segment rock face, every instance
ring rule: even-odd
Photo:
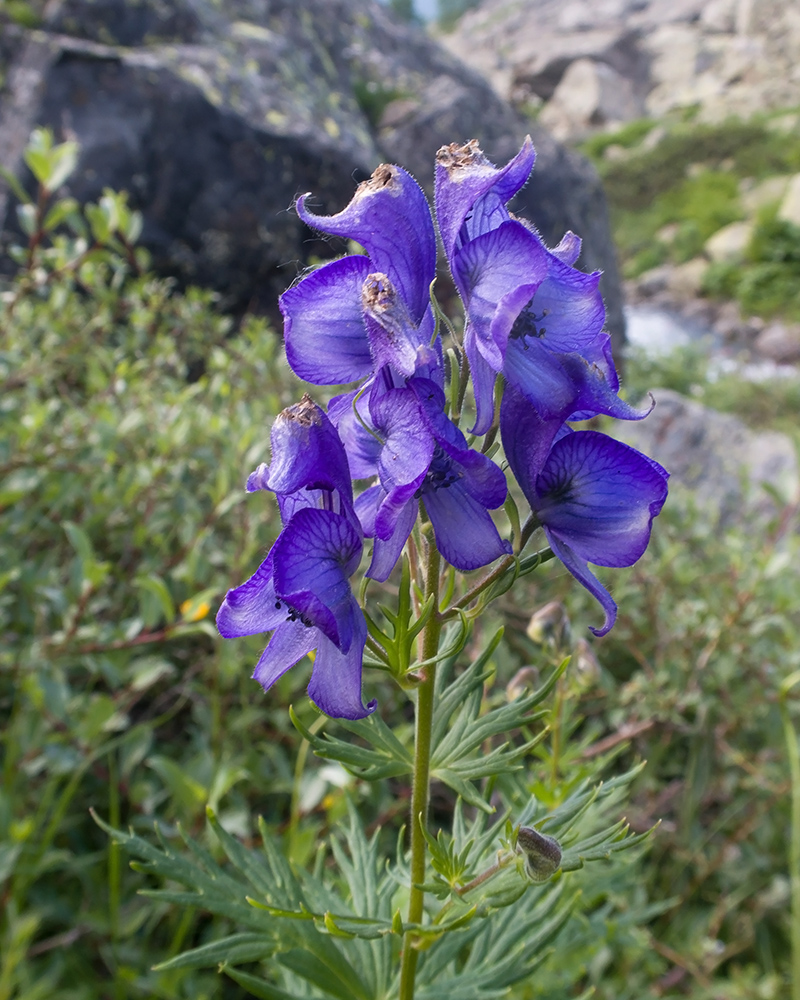
[[[692,490],[695,502],[722,526],[743,522],[748,516],[772,516],[778,508],[769,491],[775,490],[787,504],[796,503],[800,496],[800,481],[796,451],[789,437],[777,432],[756,432],[733,415],[717,413],[671,390],[655,389],[656,409],[642,422],[615,422],[614,435],[656,459],[671,473],[671,485],[678,484]]]
[[[699,105],[701,118],[717,120],[732,114],[747,115],[770,108],[800,104],[800,5],[792,0],[535,0],[483,0],[477,8],[463,17],[454,33],[445,37],[445,44],[488,77],[499,94],[518,103],[546,104],[548,126],[562,136],[578,136],[593,126],[619,123],[646,113],[658,118],[672,108]],[[587,104],[587,97],[556,95],[573,64],[586,59],[621,76],[628,93],[617,91],[626,100],[590,101],[589,113],[576,118],[576,105]],[[598,88],[591,80],[581,83],[587,95]]]
[[[310,257],[342,253],[343,245],[312,237],[290,208],[299,192],[313,191],[319,212],[339,211],[349,200],[356,184],[384,160],[405,164],[431,192],[435,151],[441,144],[477,137],[489,156],[501,163],[517,151],[526,132],[531,132],[539,155],[534,176],[513,207],[536,223],[547,242],[554,243],[570,228],[585,239],[580,267],[602,269],[609,327],[618,347],[625,335],[620,288],[601,186],[591,166],[519,116],[481,77],[417,29],[395,23],[385,8],[366,0],[171,0],[55,0],[41,29],[31,30],[0,20],[0,163],[25,176],[20,156],[32,127],[50,125],[58,139],[76,138],[82,147],[79,168],[68,183],[68,193],[82,201],[97,199],[105,186],[127,190],[146,220],[142,239],[161,271],[220,289],[229,308],[269,308]],[[0,227],[9,235],[15,228],[14,199],[0,180]]]

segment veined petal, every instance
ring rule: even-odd
[[[573,351],[581,352],[595,341],[605,322],[605,308],[599,289],[600,272],[586,274],[565,264],[550,254],[548,258],[548,272],[519,321],[536,327],[537,335],[553,352],[562,353]]]
[[[394,487],[413,483],[418,486],[428,469],[434,450],[434,438],[420,410],[420,406],[413,389],[390,389],[371,404],[373,422],[385,441],[379,457],[378,470],[381,483],[388,492]]]
[[[416,498],[412,498],[396,512],[394,519],[394,527],[391,534],[384,538],[376,536],[374,540],[372,558],[366,575],[379,582],[384,582],[389,576],[397,562],[416,521],[418,506]]]
[[[484,435],[489,429],[492,423],[494,412],[494,390],[497,374],[497,370],[487,363],[478,347],[477,340],[472,325],[468,320],[464,335],[464,348],[469,364],[476,407],[476,418],[475,423],[470,432],[477,435]]]
[[[580,557],[598,565],[614,567],[629,567],[641,557],[649,541],[653,519],[660,511],[666,499],[668,474],[661,466],[629,446],[598,432],[580,431],[564,437],[555,443],[536,483],[537,496],[535,510],[542,524],[563,541]]]
[[[438,549],[447,562],[460,571],[470,571],[486,565],[504,554],[511,554],[512,549],[509,543],[501,538],[486,508],[468,494],[461,482],[456,482],[447,488],[424,491],[422,499],[433,526]]]
[[[375,523],[380,504],[387,494],[380,484],[374,484],[357,497],[355,503],[355,510],[360,522],[364,536],[369,538],[375,535]]]
[[[564,355],[553,355],[576,388],[572,411],[581,414],[581,419],[586,419],[588,415],[605,414],[619,419],[632,420],[642,420],[653,410],[654,402],[651,397],[650,405],[641,410],[633,406],[619,396],[615,387],[619,384],[614,370],[611,382],[604,365],[592,363],[580,354],[573,353]]]
[[[362,540],[348,518],[330,511],[306,509],[298,511],[284,529],[273,547],[275,589],[279,597],[295,612],[322,632],[344,652],[352,643],[354,626],[349,578],[358,566],[362,549]]]
[[[320,641],[326,641],[319,630],[307,627],[298,621],[292,622],[285,621],[275,631],[260,658],[252,675],[266,691],[285,673],[316,647]]]
[[[604,623],[599,629],[591,626],[590,629],[596,636],[601,637],[607,634],[615,623],[617,614],[617,606],[606,589],[588,568],[586,560],[577,555],[568,545],[560,540],[556,535],[545,528],[545,534],[554,553],[573,576],[598,600],[602,607],[605,615]]]
[[[361,304],[361,287],[371,268],[369,260],[362,255],[346,256],[317,268],[281,296],[279,302],[284,319],[285,344],[288,363],[297,376],[315,384],[330,385],[353,381],[369,374],[373,367]]]
[[[508,492],[506,478],[501,468],[485,455],[475,450],[471,449],[456,460],[463,470],[463,476],[461,483],[466,491],[485,508],[492,509],[499,508],[505,501]]]
[[[355,621],[353,642],[345,654],[321,635],[308,690],[309,696],[321,711],[332,717],[353,720],[363,718],[375,711],[377,703],[374,699],[365,707],[362,700],[361,685],[364,649],[367,631],[363,615],[356,604],[353,612]]]
[[[567,231],[558,245],[551,249],[550,253],[566,265],[574,265],[580,255],[582,247],[582,242],[581,238],[571,231]]]
[[[462,145],[454,143],[439,150],[436,159],[435,190],[436,211],[446,255],[449,261],[462,241],[461,237],[472,238],[499,224],[509,217],[505,205],[526,182],[533,168],[535,155],[529,135],[518,154],[502,168],[495,167],[481,151],[476,139]],[[475,221],[468,222],[470,215]],[[468,231],[462,234],[462,227]]]
[[[370,388],[363,387],[333,398],[328,405],[328,415],[337,430],[346,452],[350,468],[350,473],[353,479],[367,479],[377,475],[377,465],[382,445],[381,441],[371,434],[358,419],[354,411],[354,400],[358,397],[357,407],[359,416],[368,426],[372,425],[369,410]]]
[[[414,323],[419,324],[429,301],[429,287],[435,276],[436,246],[433,224],[426,197],[416,181],[410,174],[398,166],[382,164],[373,173],[370,179],[359,185],[350,203],[343,211],[331,216],[319,216],[305,208],[305,195],[297,201],[297,212],[306,224],[321,231],[357,241],[367,252],[372,263],[368,270],[386,273],[406,304]]]
[[[508,341],[503,372],[508,383],[516,389],[539,411],[544,419],[555,419],[562,423],[576,407],[576,399],[581,385],[576,383],[574,375],[583,373],[579,370],[575,372],[568,371],[560,358],[547,349],[540,339],[527,337],[522,339],[514,338]]]
[[[375,537],[384,541],[396,535],[398,522],[409,518],[409,509],[413,515],[410,522],[412,527],[416,517],[418,492],[422,483],[413,482],[405,485],[395,487],[386,493],[381,502],[375,520]]]
[[[488,363],[498,371],[502,368],[503,353],[509,332],[522,309],[529,303],[548,274],[547,253],[540,241],[519,222],[510,221],[471,240],[456,253],[452,262],[453,277],[464,301],[474,333],[482,344],[494,349],[494,354],[481,350]]]
[[[352,490],[349,467],[345,450],[336,429],[322,409],[306,394],[299,403],[284,409],[274,421],[271,432],[272,460],[266,485],[277,494],[292,494],[298,491],[319,489],[337,491],[347,503],[352,503]],[[259,482],[263,478],[256,469]]]
[[[536,486],[537,480],[549,454],[556,435],[563,422],[559,419],[545,420],[535,407],[515,388],[509,384],[504,391],[500,414],[500,429],[504,452],[512,472],[532,508],[537,498]]]
[[[253,575],[244,583],[235,588],[229,590],[217,614],[216,622],[220,634],[225,638],[230,638],[257,634],[272,630],[286,620],[286,611],[275,607],[279,602],[275,591],[274,578],[273,553],[271,552]]]
[[[419,349],[427,346],[420,338],[420,331],[414,323],[402,299],[397,293],[387,275],[373,272],[365,279],[362,289],[362,304],[374,370],[389,364],[405,377],[410,377],[415,373]]]

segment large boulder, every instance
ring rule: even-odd
[[[717,120],[733,114],[745,116],[767,109],[800,104],[800,75],[795,71],[800,57],[800,5],[784,0],[538,0],[482,0],[443,41],[455,53],[469,53],[472,64],[486,75],[500,95],[522,104],[551,103],[563,80],[574,90],[598,88],[596,79],[570,80],[565,76],[575,61],[589,60],[614,72],[624,80],[630,97],[620,108],[632,119],[645,112],[656,118],[678,107],[698,107],[701,119]],[[614,117],[587,122],[564,112],[564,90],[546,118],[564,135],[583,136],[590,125],[606,125]],[[570,105],[585,99],[578,95],[569,97]]]
[[[516,153],[526,132],[532,133],[539,157],[533,179],[517,199],[516,210],[532,219],[548,242],[557,242],[568,228],[585,239],[579,267],[603,269],[609,328],[619,346],[624,336],[620,288],[601,186],[590,165],[515,112],[478,74],[415,27],[397,23],[386,9],[368,0],[184,0],[55,0],[38,30],[0,22],[0,161],[24,178],[21,153],[32,127],[50,125],[58,138],[74,137],[81,145],[80,165],[66,187],[80,201],[95,200],[106,186],[127,190],[144,217],[143,239],[160,271],[219,289],[230,308],[273,308],[277,296],[311,258],[342,252],[341,242],[315,239],[290,209],[297,194],[312,190],[318,211],[336,212],[349,201],[356,183],[384,160],[405,164],[431,192],[435,151],[444,144],[476,137],[497,163]],[[8,238],[15,228],[14,198],[0,180],[0,227]]]
[[[671,390],[654,388],[655,410],[642,422],[615,422],[614,435],[644,452],[662,464],[671,474],[671,486],[678,486],[690,492],[696,505],[714,522],[722,526],[751,523],[753,518],[769,518],[780,512],[784,505],[795,505],[800,499],[800,477],[795,446],[787,435],[779,432],[753,430],[734,415],[718,413]]]

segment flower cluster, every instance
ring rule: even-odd
[[[309,651],[317,650],[308,694],[327,715],[358,719],[374,709],[361,701],[361,661],[366,638],[365,620],[348,584],[360,561],[364,536],[373,540],[368,576],[382,582],[391,574],[421,511],[430,522],[439,552],[456,570],[471,571],[513,552],[489,513],[503,504],[508,490],[504,471],[469,441],[448,413],[444,353],[430,291],[436,276],[436,233],[427,199],[416,181],[399,166],[382,165],[358,188],[350,204],[336,216],[317,216],[300,197],[296,210],[309,227],[356,242],[363,250],[318,267],[281,296],[287,359],[297,376],[317,385],[356,384],[356,388],[331,400],[327,415],[308,398],[280,414],[272,431],[272,463],[252,473],[247,490],[268,489],[276,493],[284,527],[266,560],[251,579],[228,593],[217,618],[224,637],[273,631],[253,676],[266,688]],[[438,151],[435,206],[445,254],[465,311],[463,376],[471,372],[476,413],[472,439],[495,429],[498,374],[504,379],[498,425],[507,461],[555,555],[600,602],[606,615],[598,636],[612,627],[617,606],[586,565],[632,566],[647,546],[652,520],[666,500],[666,472],[646,456],[598,432],[573,430],[570,424],[601,413],[629,420],[645,417],[619,396],[597,273],[586,274],[574,268],[581,241],[569,232],[558,246],[548,250],[532,225],[509,214],[507,203],[529,178],[535,154],[528,138],[517,156],[502,169],[490,164],[474,141]],[[354,502],[352,480],[367,484]]]

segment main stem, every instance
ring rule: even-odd
[[[424,882],[426,866],[426,846],[422,825],[427,823],[429,796],[431,745],[436,665],[434,659],[438,651],[442,622],[438,607],[439,589],[440,557],[433,538],[429,536],[425,598],[434,595],[434,611],[421,636],[421,660],[432,661],[425,668],[425,676],[418,686],[415,717],[415,743],[410,825],[411,833],[411,883],[408,916],[408,923],[421,923],[423,916],[424,892],[416,886]],[[413,934],[407,931],[404,936],[400,979],[399,1000],[413,1000],[419,951],[412,946]]]

